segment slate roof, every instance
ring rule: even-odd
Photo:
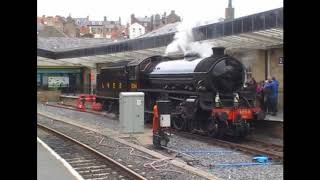
[[[108,44],[113,42],[112,40],[103,38],[79,38],[59,37],[48,37],[42,38],[44,37],[38,37],[37,42],[37,46],[38,48],[47,50],[56,51],[70,49],[78,48],[91,47],[99,46]]]

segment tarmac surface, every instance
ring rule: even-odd
[[[37,143],[37,179],[40,180],[77,180],[77,178],[73,176],[69,170],[64,166],[62,162],[55,158],[43,145],[38,142]]]

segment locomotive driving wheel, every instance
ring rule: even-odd
[[[172,124],[175,129],[180,130],[184,130],[186,126],[187,122],[187,116],[185,110],[186,109],[182,106],[176,106],[176,111],[180,114],[174,118],[173,119]]]
[[[180,117],[177,117],[173,119],[173,125],[175,129],[179,130],[183,130],[184,129],[186,124],[186,120],[184,118]]]

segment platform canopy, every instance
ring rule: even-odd
[[[96,63],[114,62],[125,59],[139,59],[154,55],[163,55],[167,46],[172,42],[179,23],[173,23],[159,29],[141,36],[135,39],[115,41],[104,39],[99,39],[67,38],[63,37],[57,38],[38,38],[38,66],[49,65],[55,66],[59,65],[68,66],[84,66],[95,67]],[[283,46],[283,8],[280,8],[234,19],[230,21],[216,22],[193,28],[193,33],[195,41],[208,43],[213,46],[222,46],[232,50],[265,49],[275,48]]]

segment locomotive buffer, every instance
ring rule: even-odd
[[[160,148],[167,145],[169,141],[169,136],[166,132],[170,127],[171,122],[170,109],[170,101],[168,100],[158,100],[156,103],[156,104],[153,109],[153,144],[156,148]]]

